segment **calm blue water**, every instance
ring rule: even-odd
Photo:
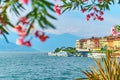
[[[88,70],[90,66],[94,65],[93,59],[85,57],[50,57],[45,54],[35,53],[28,53],[24,54],[22,53],[20,54],[16,53],[6,53],[4,54],[0,53],[0,80],[73,80],[74,78],[85,77],[80,71],[81,70]]]

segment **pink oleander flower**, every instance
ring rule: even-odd
[[[96,5],[95,7],[94,5],[92,9],[95,11],[97,11]]]
[[[45,32],[37,31],[36,30],[35,35],[40,41],[45,42],[47,38],[50,38],[43,33]]]
[[[1,29],[0,32],[1,35],[3,33]]]
[[[87,22],[90,18],[91,17],[90,14],[87,14],[86,17]]]
[[[105,19],[102,17],[98,20],[103,21]]]
[[[16,41],[17,46],[18,45],[30,47],[32,46],[30,41],[28,41],[24,42],[24,37],[19,37]]]
[[[60,11],[61,10],[59,6],[57,5],[59,4],[55,4],[54,6],[54,10],[59,16],[61,14]]]
[[[19,19],[19,23],[20,22],[23,24],[28,24],[27,19],[26,17],[22,17]]]
[[[14,28],[15,31],[19,36],[24,37],[26,36],[26,30],[22,30],[22,27],[20,25],[16,25]]]
[[[22,29],[23,28],[19,25],[16,25],[14,28],[14,29],[17,33],[21,31]]]
[[[39,32],[41,32],[37,30],[35,33],[35,37],[39,37]]]
[[[16,41],[16,44],[19,45],[24,45],[24,38],[23,37],[19,37]]]
[[[19,0],[19,3],[24,4],[28,4],[28,1],[30,0]]]
[[[96,19],[102,21],[104,20],[104,18],[100,16],[96,16]]]
[[[47,38],[50,38],[44,34],[44,31],[41,36],[40,34],[39,37],[38,37],[40,41],[45,42]]]
[[[103,11],[99,11],[99,14],[102,15],[105,13]]]
[[[90,13],[90,16],[94,16],[94,13]]]
[[[28,47],[31,47],[31,42],[30,41],[26,41],[25,43],[24,41],[24,45]]]
[[[112,36],[117,36],[119,34],[116,32],[111,33],[114,35]]]
[[[18,32],[18,35],[22,37],[25,37],[26,35],[26,30],[22,30]]]
[[[84,8],[82,8],[81,11],[83,13],[87,10]]]
[[[114,27],[112,27],[111,31],[113,36],[117,36],[118,34]]]
[[[96,16],[96,19],[99,20],[101,19],[101,16]]]
[[[102,3],[104,1],[102,0],[98,0],[99,3]]]

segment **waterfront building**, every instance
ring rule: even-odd
[[[99,48],[99,39],[101,38],[93,37],[88,39],[87,40],[87,47],[88,49],[92,49]]]
[[[114,48],[114,43],[113,45],[114,38],[110,38],[112,39],[107,39],[108,45],[107,46],[109,50],[113,50]]]
[[[115,38],[113,42],[114,47],[116,48],[120,48],[120,38]]]
[[[120,37],[118,36],[119,37],[115,37],[111,35],[109,36],[105,36],[104,38],[94,37],[86,39],[84,39],[76,40],[76,50],[86,49],[97,50],[101,50],[101,48],[105,48],[105,46],[107,50],[108,49],[112,50],[117,49],[117,50],[120,49]]]
[[[101,38],[99,41],[99,47],[101,48],[105,46],[108,46],[108,43],[107,38]]]
[[[75,43],[76,49],[76,50],[80,50],[81,47],[80,43],[81,45],[80,40],[76,40],[76,45]]]
[[[87,49],[87,39],[82,39],[80,40],[81,44],[81,48],[83,49]]]
[[[90,39],[87,39],[87,40],[86,44],[88,49],[91,49],[92,45]]]
[[[76,40],[75,46],[76,44],[76,50],[85,49],[87,49],[87,44],[86,46],[87,40],[88,39],[83,39],[79,40]]]

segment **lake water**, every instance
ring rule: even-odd
[[[0,53],[0,80],[73,80],[74,78],[85,77],[80,71],[81,70],[89,70],[89,67],[93,65],[95,65],[93,61],[93,59],[85,57],[51,57],[46,55],[48,54],[34,53],[4,53]]]

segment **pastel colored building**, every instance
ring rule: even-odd
[[[88,49],[99,48],[99,39],[101,38],[94,37],[92,38],[87,39],[87,47]]]
[[[107,44],[108,49],[114,49],[114,44],[113,43],[114,39],[107,39],[108,45]]]
[[[113,42],[114,47],[119,48],[120,48],[120,38],[115,38]]]
[[[76,45],[75,43],[76,47],[76,50],[79,50],[81,48],[80,41],[81,40],[76,40]]]
[[[86,39],[84,39],[76,40],[76,50],[85,49],[99,50],[104,47],[106,46],[108,50],[109,49],[113,49],[111,50],[116,49],[120,49],[120,37],[119,36],[115,37],[110,35],[111,36],[105,36],[104,38],[94,37]]]
[[[87,49],[87,39],[82,39],[80,40],[81,44],[81,48],[83,49]]]
[[[76,40],[75,46],[76,44],[76,50],[85,49],[87,49],[87,44],[86,46],[87,40],[86,39],[82,39],[80,40]]]
[[[108,43],[107,38],[101,38],[99,41],[99,46],[100,48],[106,46],[108,46]]]

